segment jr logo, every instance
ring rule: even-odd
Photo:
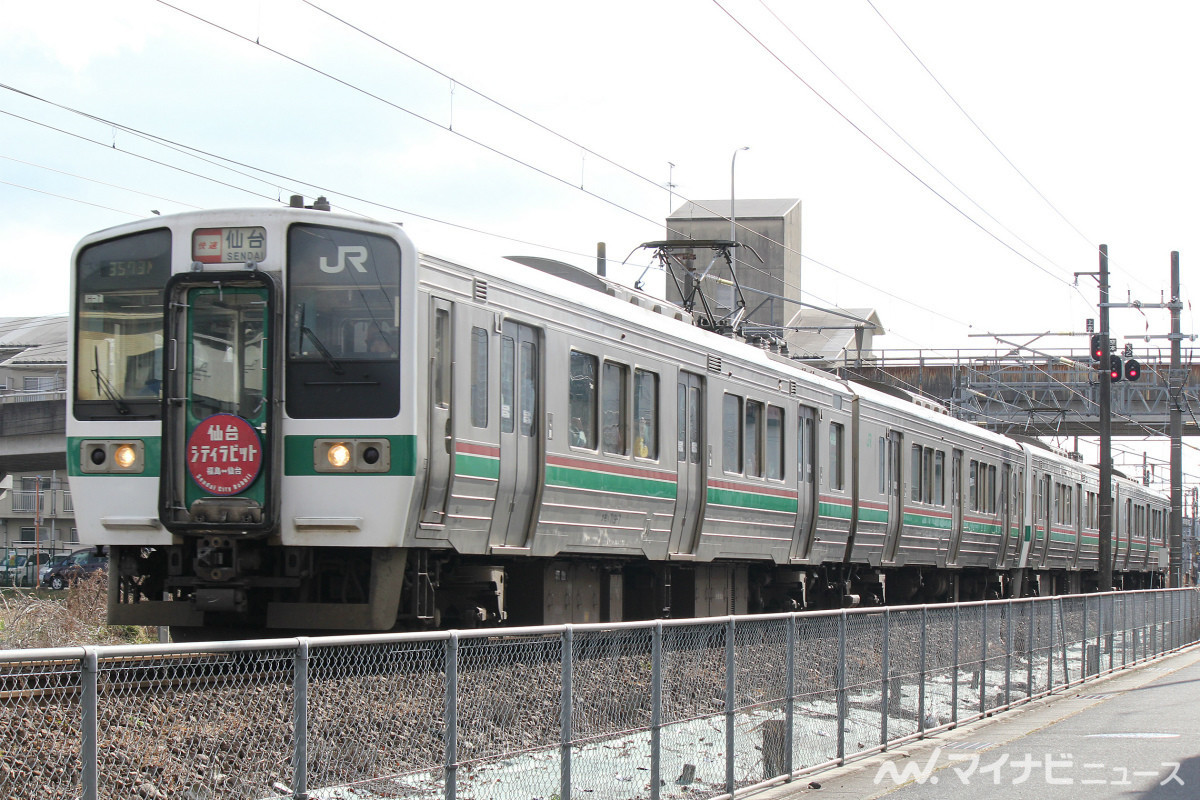
[[[331,266],[325,256],[320,257],[319,264],[321,271],[330,274],[342,273],[348,264],[361,273],[366,273],[365,264],[368,256],[366,247],[361,246],[338,246],[338,262]]]

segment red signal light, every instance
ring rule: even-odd
[[[1093,362],[1102,362],[1104,353],[1103,339],[1100,334],[1095,334],[1090,337],[1090,354]]]
[[[1137,381],[1140,376],[1140,363],[1133,359],[1130,359],[1125,362],[1124,369],[1124,378],[1129,381]]]
[[[1123,376],[1123,366],[1120,357],[1115,355],[1111,355],[1110,359],[1109,374],[1111,382],[1119,382]]]

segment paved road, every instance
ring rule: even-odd
[[[756,797],[773,800],[865,800],[870,797],[891,800],[959,800],[985,797],[989,800],[1131,800],[1195,800],[1200,797],[1200,647],[1189,650],[1025,706],[1020,710],[982,721],[838,769],[769,790]],[[814,780],[821,788],[809,787]]]

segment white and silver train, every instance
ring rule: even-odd
[[[81,541],[110,549],[109,621],[171,626],[177,637],[276,631],[362,631],[420,627],[606,621],[1087,590],[1098,573],[1098,474],[1088,466],[952,419],[936,408],[821,374],[782,355],[694,326],[690,312],[585,272],[572,281],[512,262],[468,267],[420,254],[400,227],[332,213],[320,202],[314,208],[234,209],[156,217],[91,234],[73,255],[67,462]],[[1115,489],[1114,573],[1124,586],[1154,586],[1161,580],[1168,499],[1120,478]]]

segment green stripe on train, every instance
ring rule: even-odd
[[[290,435],[284,437],[284,475],[289,476],[317,476],[344,477],[363,474],[401,476],[415,476],[416,446],[416,437],[411,435],[376,436],[364,434],[344,438],[348,439],[387,439],[390,443],[390,469],[385,473],[319,473],[314,467],[314,448],[317,440],[342,438],[335,435],[310,436],[306,435]]]
[[[84,441],[142,441],[144,449],[144,470],[140,473],[119,472],[115,473],[85,473],[90,477],[159,477],[161,466],[161,437],[155,436],[125,437],[109,436],[111,437],[71,437],[67,438],[66,463],[69,477],[82,476],[81,460],[83,456],[81,448]]]
[[[461,453],[456,453],[454,471],[456,476],[495,479],[499,478],[500,470],[498,457],[483,456]]]
[[[707,494],[707,502],[711,505],[715,505],[777,512],[796,513],[798,506],[797,498],[726,489],[716,488],[709,486]]]
[[[546,485],[554,487],[580,489],[641,496],[674,499],[677,495],[677,486],[676,482],[590,470],[548,465],[546,469]]]

